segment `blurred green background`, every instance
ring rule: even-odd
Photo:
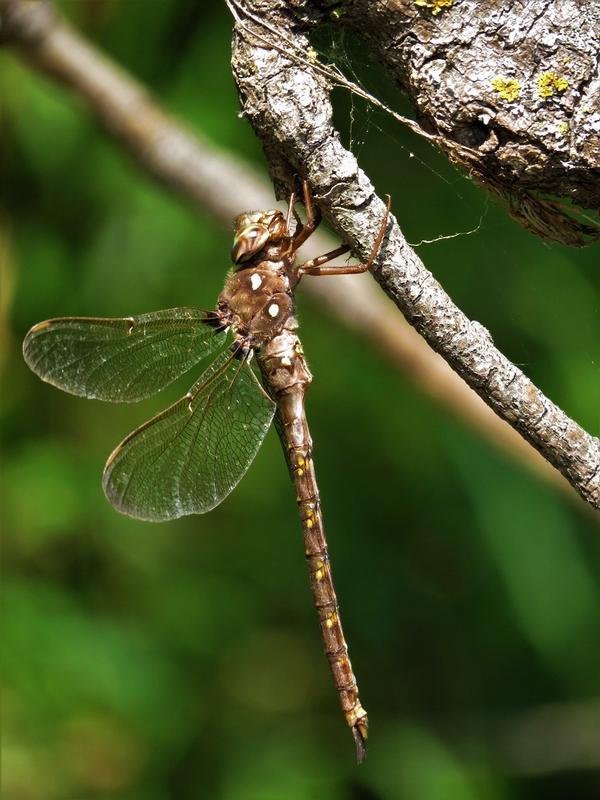
[[[219,798],[226,800],[431,800],[588,799],[600,797],[600,534],[590,510],[521,469],[419,392],[381,353],[334,321],[301,291],[299,302],[305,348],[315,377],[308,404],[333,567],[354,666],[371,722],[370,754],[359,769],[329,675],[310,598],[294,497],[275,433],[271,431],[254,465],[235,492],[212,514],[154,526],[117,515],[104,498],[99,480],[106,456],[125,434],[186,389],[192,378],[140,406],[121,407],[73,398],[40,382],[21,361],[21,339],[33,322],[69,314],[126,315],[184,304],[212,307],[227,271],[231,232],[196,214],[148,180],[100,130],[81,100],[29,70],[8,51],[1,52],[3,216],[1,234],[4,572],[2,619],[4,792],[12,800]],[[488,327],[497,343],[551,398],[594,434],[600,424],[600,321],[598,251],[549,246],[522,230],[439,155],[386,118],[340,92],[335,99],[339,126],[381,193],[388,192],[410,242],[479,227],[478,232],[420,248],[420,255],[462,309]],[[260,146],[239,111],[229,67],[231,21],[222,3],[190,0],[79,0],[61,4],[68,17],[104,50],[152,88],[166,108],[223,147],[264,167]],[[316,43],[324,59],[335,61],[398,109],[407,110],[362,48],[340,32],[324,31]]]

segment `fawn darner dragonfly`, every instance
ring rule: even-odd
[[[211,510],[229,494],[250,466],[274,417],[297,494],[311,585],[327,655],[346,719],[355,738],[358,761],[364,760],[368,717],[361,704],[340,621],[335,589],[333,585],[312,456],[312,444],[304,409],[304,395],[312,380],[297,333],[294,293],[302,276],[359,273],[370,268],[380,248],[387,225],[390,201],[367,264],[321,267],[351,248],[344,246],[297,266],[295,253],[316,228],[321,218],[315,214],[307,182],[302,185],[307,222],[302,223],[295,209],[294,193],[290,198],[286,217],[278,210],[240,214],[236,221],[232,260],[235,265],[212,313],[193,308],[176,308],[125,318],[58,318],[39,323],[28,332],[23,347],[25,360],[31,369],[44,380],[75,395],[115,402],[136,402],[157,393],[210,354],[218,354],[185,396],[131,433],[109,456],[103,475],[104,492],[118,511],[142,520],[159,521]],[[260,371],[262,383],[249,364],[254,354]],[[233,344],[226,346],[227,333],[233,334]]]

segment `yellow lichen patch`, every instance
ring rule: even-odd
[[[317,63],[318,59],[318,54],[316,50],[311,46],[309,46],[306,51],[309,61],[314,64]]]
[[[314,525],[314,523],[313,519],[309,518],[305,520],[306,527],[309,529],[312,529]]]
[[[431,9],[433,15],[437,15],[441,12],[443,8],[452,7],[454,0],[414,0],[416,5],[421,7],[425,7]]]
[[[520,90],[520,83],[515,79],[509,79],[502,77],[496,77],[491,82],[492,87],[494,88],[501,98],[509,102],[513,102],[518,98]]]
[[[563,135],[567,133],[569,130],[569,124],[566,122],[562,122],[562,123],[558,125],[557,130],[558,133]]]
[[[331,612],[326,619],[325,623],[327,628],[330,629],[333,627],[337,620],[337,616],[336,612]]]
[[[303,466],[305,462],[305,460],[303,456],[301,455],[299,455],[297,459],[297,462],[298,466]]]
[[[557,93],[563,93],[568,87],[568,83],[566,79],[553,72],[545,72],[537,79],[538,93],[544,99],[552,96]]]

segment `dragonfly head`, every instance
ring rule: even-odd
[[[278,210],[271,210],[266,212],[249,212],[239,215],[236,219],[235,223],[234,240],[231,252],[231,259],[234,264],[241,264],[248,260],[259,252],[269,243],[275,243],[281,240],[286,234],[286,223],[282,212]]]

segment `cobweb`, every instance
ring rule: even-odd
[[[438,181],[444,183],[463,204],[472,205],[471,201],[461,190],[461,183],[473,184],[469,176],[445,162],[446,175],[432,164],[439,154],[425,151],[419,155],[394,124],[390,125],[390,117],[395,115],[388,102],[409,106],[381,66],[363,48],[359,48],[347,29],[336,26],[323,26],[313,38],[314,52],[308,55],[311,61],[317,57],[321,63],[349,78],[352,86],[360,87],[362,93],[358,94],[344,85],[334,91],[333,100],[336,127],[346,138],[345,147],[358,157],[368,141],[376,137],[392,141],[394,154],[408,160],[414,160]],[[416,247],[474,234],[481,230],[489,209],[489,196],[484,193],[478,221],[468,230],[440,235],[409,244]],[[372,103],[372,97],[377,97],[382,105]],[[383,93],[386,98],[385,102],[381,98]]]
[[[432,164],[440,155],[433,149],[418,154],[398,129],[398,122],[418,137],[416,144],[420,146],[423,139],[434,145],[440,137],[426,132],[410,117],[395,110],[392,106],[409,108],[408,104],[382,68],[363,47],[359,48],[348,30],[337,25],[321,26],[312,34],[311,46],[306,50],[248,10],[242,0],[225,0],[239,25],[253,36],[284,52],[287,56],[325,76],[334,88],[332,98],[336,127],[341,132],[348,150],[358,157],[368,141],[371,145],[374,136],[393,141],[393,161],[414,160],[437,180],[449,187],[452,195],[459,199],[462,207],[472,206],[472,201],[461,192],[461,185],[474,184],[467,174],[450,166],[445,159],[441,169],[453,171],[444,174]],[[416,247],[474,234],[481,230],[488,213],[488,195],[484,193],[477,215],[479,220],[467,230],[437,235],[411,244]],[[248,27],[247,18],[258,25],[263,33]],[[436,217],[432,216],[427,222],[435,224]]]

